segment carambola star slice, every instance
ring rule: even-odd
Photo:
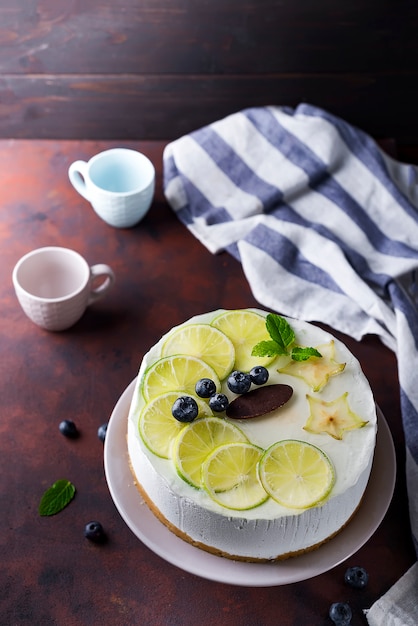
[[[281,373],[295,376],[301,378],[316,392],[321,390],[327,383],[330,377],[337,375],[343,371],[345,367],[345,363],[338,363],[335,359],[335,346],[332,339],[329,343],[321,345],[316,348],[322,356],[318,358],[314,356],[305,361],[291,361],[286,365],[278,370]]]
[[[348,392],[345,393],[333,401],[326,401],[307,395],[307,399],[310,407],[310,415],[303,429],[315,434],[327,433],[335,439],[341,440],[345,431],[361,428],[368,423],[350,409],[348,402]]]

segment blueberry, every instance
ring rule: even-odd
[[[213,412],[222,412],[226,410],[229,404],[229,401],[226,395],[221,393],[217,393],[212,396],[209,400],[209,405]]]
[[[61,422],[60,421],[59,428],[60,432],[65,436],[69,438],[76,438],[79,436],[79,432],[74,422],[70,420],[65,420]]]
[[[100,440],[103,442],[105,441],[108,425],[107,423],[103,423],[98,429],[97,434]]]
[[[256,366],[251,369],[250,373],[251,380],[254,384],[258,385],[262,385],[266,383],[269,377],[269,373],[267,369],[265,367],[261,366]]]
[[[180,396],[174,403],[172,407],[172,414],[175,419],[181,422],[191,422],[197,417],[198,413],[198,406],[194,398],[187,396]]]
[[[329,616],[336,626],[350,626],[351,623],[352,613],[350,606],[344,602],[337,602],[332,604],[329,610]]]
[[[196,394],[200,397],[205,398],[209,398],[216,393],[216,385],[214,381],[208,378],[202,378],[196,383],[195,388]]]
[[[244,394],[248,392],[251,386],[251,378],[249,374],[235,370],[229,376],[227,380],[227,385],[230,390],[231,391],[236,394]]]
[[[359,589],[363,589],[367,585],[369,577],[368,574],[364,568],[358,566],[354,566],[347,569],[345,573],[344,579],[346,583],[355,588]]]
[[[87,523],[84,529],[84,536],[91,541],[95,543],[104,543],[107,538],[103,528],[100,522],[94,521],[90,521],[92,522]]]

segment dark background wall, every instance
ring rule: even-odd
[[[401,144],[418,143],[418,0],[0,0],[0,138],[34,138],[171,139],[230,113],[249,106],[272,104],[294,106],[303,101],[325,108],[378,137],[395,137]]]

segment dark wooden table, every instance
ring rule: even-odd
[[[103,445],[97,435],[98,426],[107,421],[120,395],[135,376],[143,354],[167,329],[195,314],[220,307],[229,308],[257,306],[239,264],[227,254],[211,255],[182,225],[165,202],[162,191],[162,142],[120,142],[116,144],[140,149],[154,161],[158,173],[156,199],[147,217],[133,230],[116,230],[106,225],[71,187],[66,172],[71,161],[89,156],[116,143],[107,142],[2,140],[0,144],[0,244],[1,248],[0,417],[0,622],[3,626],[28,625],[90,626],[94,624],[156,626],[220,625],[224,626],[329,625],[328,608],[333,601],[348,600],[354,611],[353,624],[366,624],[361,612],[387,591],[415,560],[410,536],[404,472],[404,446],[395,356],[373,336],[359,343],[340,335],[361,362],[392,431],[399,468],[393,501],[385,518],[373,537],[348,561],[310,580],[278,587],[248,588],[209,581],[171,565],[148,549],[125,525],[109,494],[103,467]],[[106,299],[90,308],[75,328],[53,335],[34,326],[23,314],[14,295],[11,279],[14,263],[27,251],[44,245],[64,245],[80,251],[90,263],[110,263],[116,274],[116,285]],[[37,508],[43,491],[59,478],[68,478],[78,489],[74,501],[55,517],[39,517]],[[360,592],[348,588],[342,580],[347,565],[363,565],[371,575],[368,587]],[[103,546],[94,545],[83,537],[84,524],[94,518],[102,522],[110,540]],[[82,433],[78,440],[68,440],[59,433],[58,424],[63,419],[73,419]]]

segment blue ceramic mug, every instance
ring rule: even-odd
[[[155,168],[149,159],[143,154],[134,150],[123,148],[113,148],[100,153],[94,156],[87,162],[79,160],[71,164],[68,172],[70,181],[78,193],[90,202],[96,213],[106,222],[110,225],[119,228],[128,228],[133,226],[141,220],[149,210],[153,199],[155,188]]]

